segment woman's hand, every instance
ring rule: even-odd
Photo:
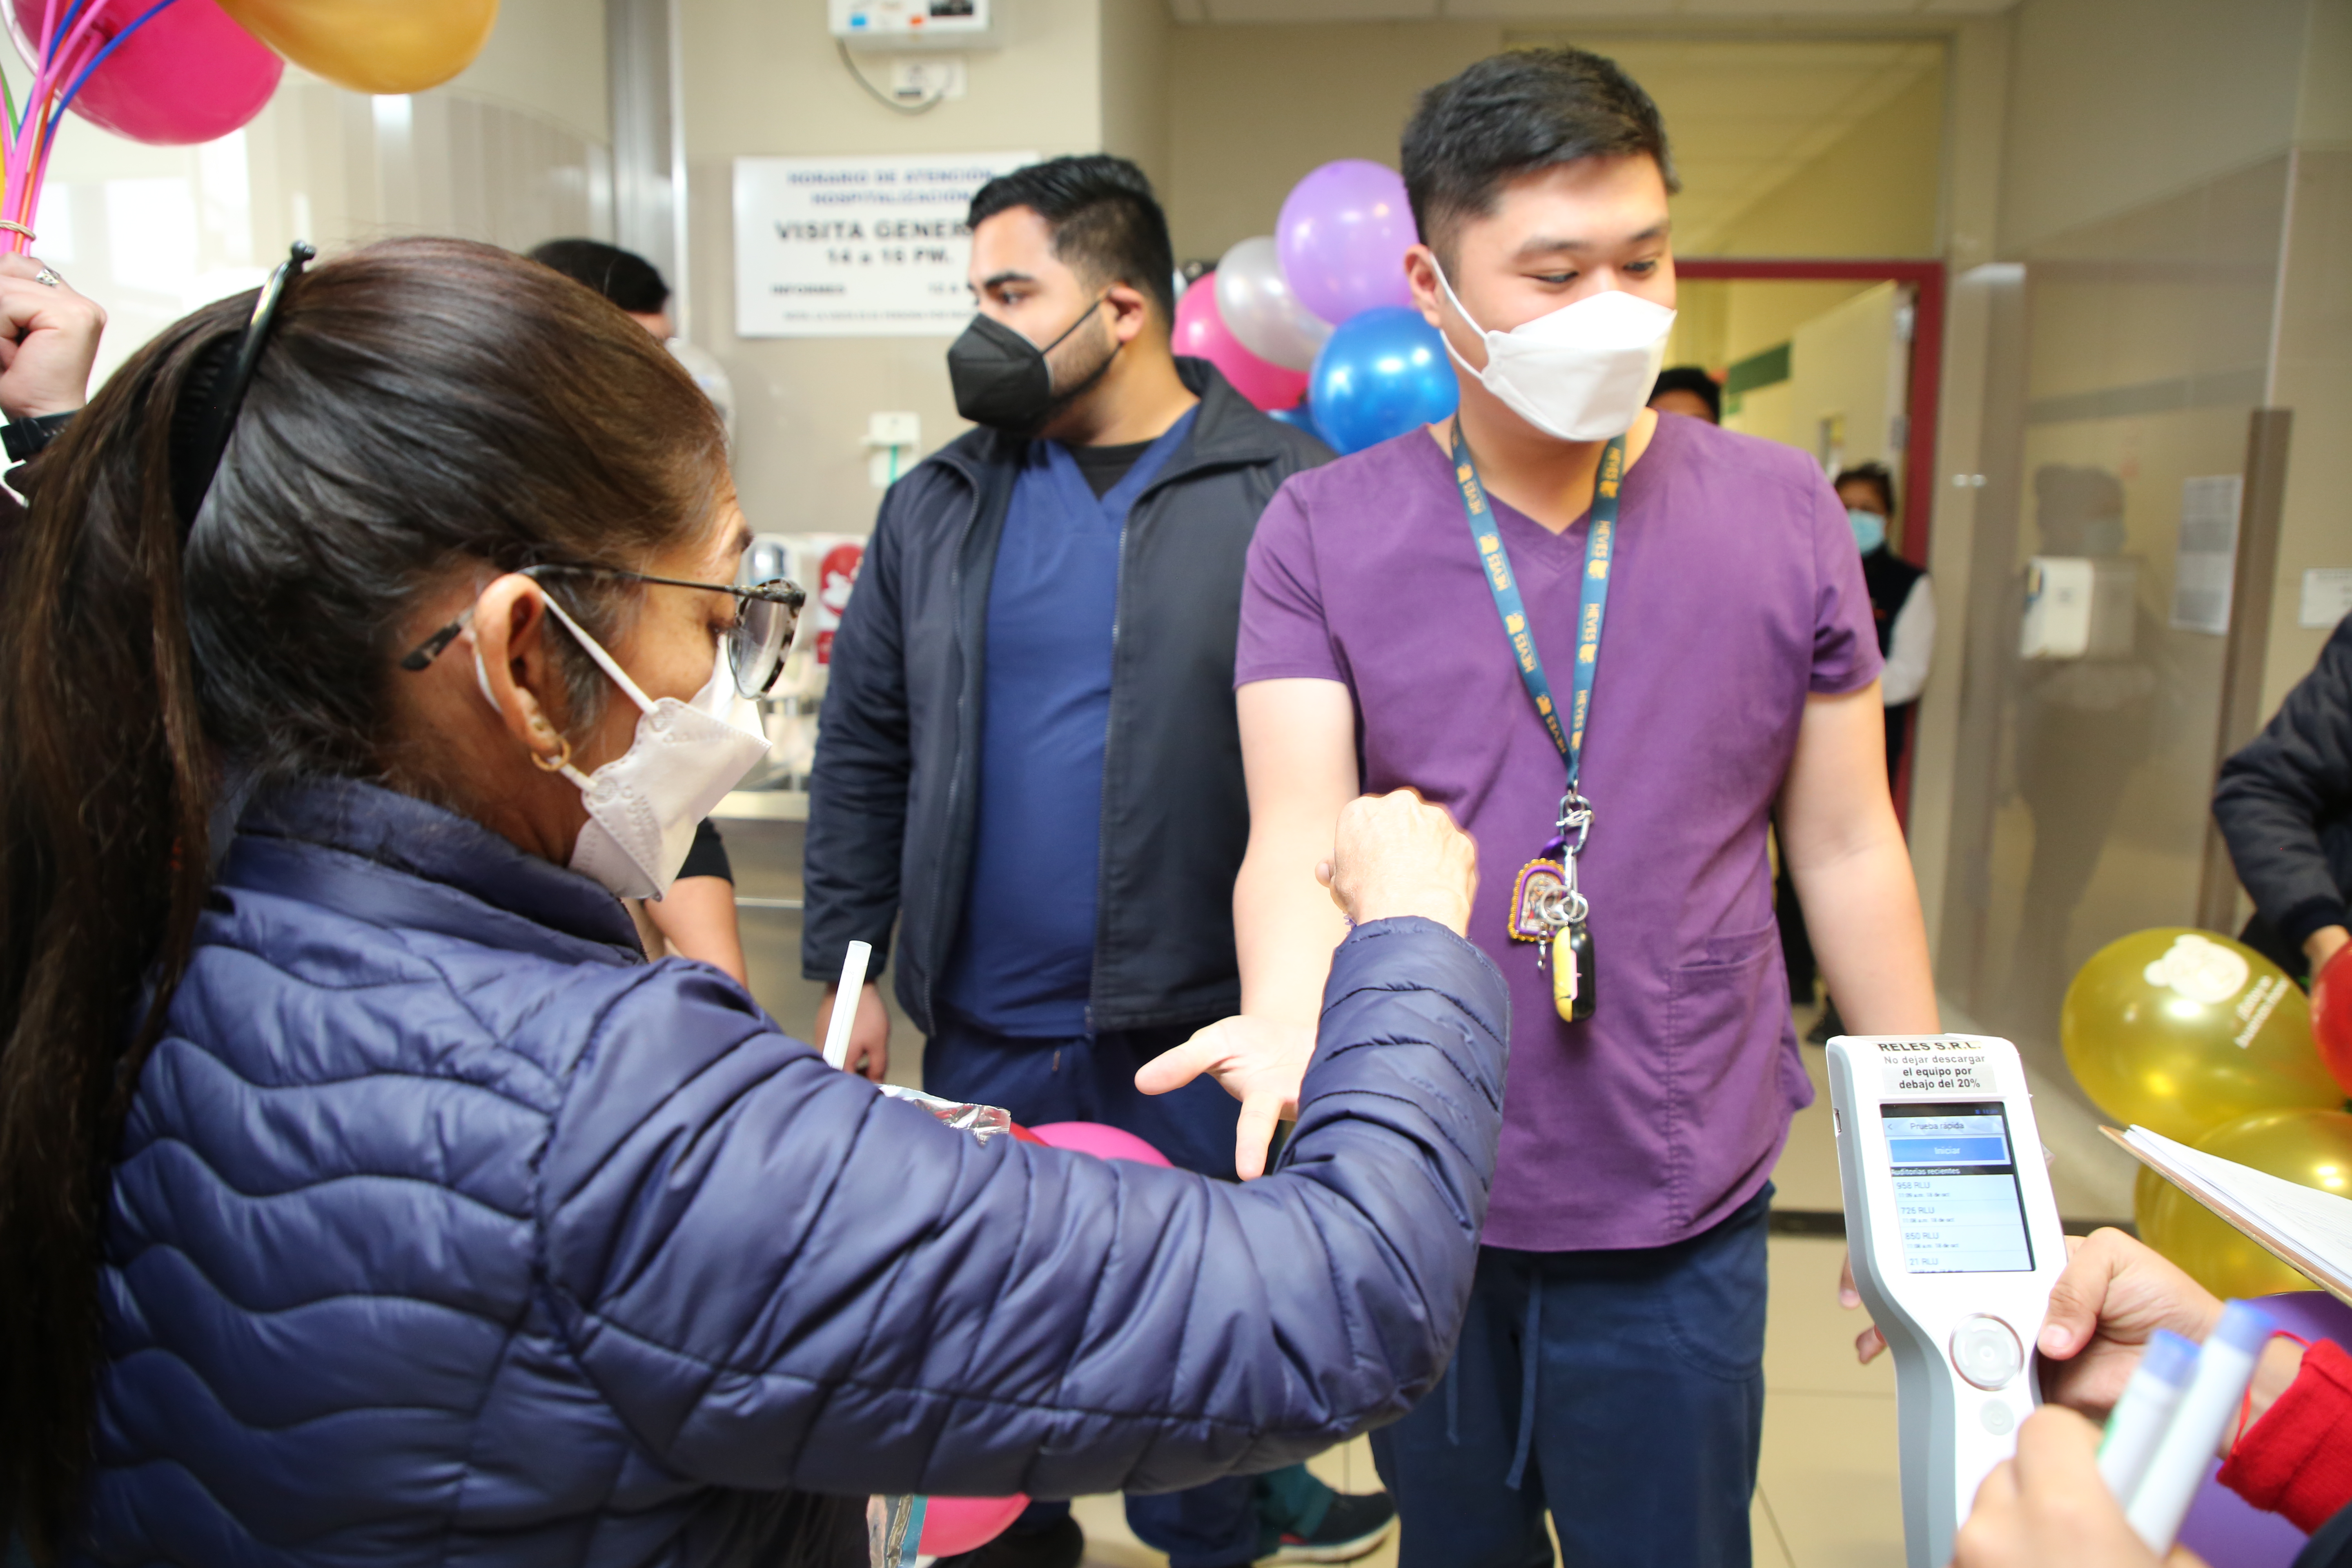
[[[1339,816],[1333,860],[1318,868],[1318,877],[1352,923],[1360,925],[1384,919],[1411,916],[1431,919],[1465,937],[1476,882],[1475,845],[1445,811],[1410,789],[1350,801]]]
[[[1953,1568],[2158,1568],[2158,1560],[2129,1525],[2122,1508],[2101,1478],[2095,1466],[2100,1429],[2069,1410],[2044,1406],[2020,1426],[2016,1457],[1996,1468],[1979,1488],[1972,1511],[1955,1535]],[[2200,1559],[2178,1547],[2163,1562],[2169,1568],[2201,1568]]]
[[[37,281],[45,273],[53,279],[57,276],[33,257],[0,255],[0,414],[14,420],[78,409],[87,401],[88,385],[107,315],[99,305],[63,284]]]

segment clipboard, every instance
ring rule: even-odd
[[[2201,1152],[2138,1125],[2126,1131],[2104,1126],[2101,1132],[2272,1254],[2299,1270],[2339,1300],[2352,1306],[2352,1200],[2260,1172],[2240,1163]]]

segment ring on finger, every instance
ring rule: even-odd
[[[64,287],[64,281],[60,276],[52,269],[44,266],[34,279],[37,283],[55,289]]]

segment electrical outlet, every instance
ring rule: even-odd
[[[961,58],[949,58],[897,59],[891,63],[889,84],[891,96],[902,102],[914,103],[965,98],[969,87],[966,63]]]

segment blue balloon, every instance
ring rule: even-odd
[[[1336,329],[1318,354],[1309,379],[1309,404],[1318,433],[1339,452],[1352,453],[1452,415],[1457,405],[1459,391],[1441,334],[1413,309],[1386,305],[1360,311]]]
[[[1295,407],[1270,411],[1271,417],[1328,442],[1318,425],[1310,404],[1303,402]]]

